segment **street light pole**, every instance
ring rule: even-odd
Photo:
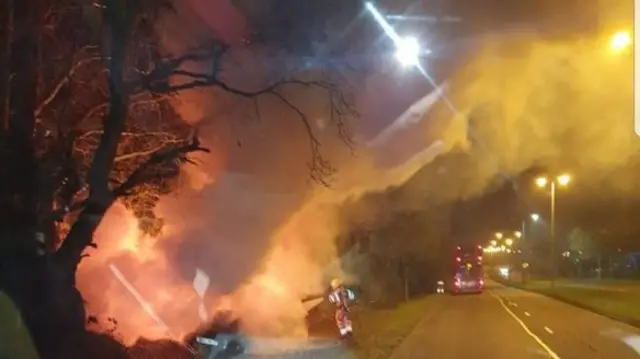
[[[554,288],[555,286],[555,279],[557,275],[556,245],[555,230],[555,217],[556,189],[555,180],[552,180],[550,184],[551,193],[550,196],[550,230],[551,250],[551,254],[550,258],[551,262],[551,287]]]
[[[547,185],[550,185],[550,230],[551,252],[550,250],[551,270],[550,283],[552,288],[555,287],[555,282],[557,274],[557,265],[556,250],[557,252],[555,227],[556,193],[557,186],[566,187],[572,178],[567,174],[549,178],[545,177],[538,177],[536,180],[536,185],[541,188],[546,188]]]

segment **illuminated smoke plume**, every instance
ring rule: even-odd
[[[350,157],[345,149],[335,151],[344,157],[333,160],[341,171],[331,189],[309,186],[303,159],[282,156],[285,147],[273,151],[275,157],[249,155],[246,169],[254,174],[231,172],[232,163],[218,173],[198,174],[216,168],[204,159],[198,167],[187,172],[185,184],[193,184],[189,177],[212,178],[209,184],[188,187],[163,200],[158,211],[166,221],[165,234],[158,239],[139,237],[135,220],[120,205],[113,208],[95,235],[99,249],[82,266],[78,281],[88,301],[89,311],[117,318],[117,330],[128,340],[134,340],[138,334],[149,337],[182,336],[199,325],[198,298],[191,285],[197,270],[205,271],[211,278],[211,290],[206,301],[212,314],[218,308],[230,309],[241,317],[245,331],[265,335],[305,335],[304,319],[306,312],[300,298],[322,292],[330,276],[341,275],[339,267],[325,269],[335,257],[334,238],[341,229],[341,218],[336,218],[338,206],[346,199],[402,182],[441,151],[441,144],[436,142],[433,146],[392,166],[378,170],[368,152],[362,151],[362,157]],[[167,332],[126,288],[106,270],[108,264],[116,264],[128,280],[150,304],[171,330]],[[259,164],[271,161],[291,161],[294,167],[300,167],[298,177],[288,178]],[[279,177],[281,192],[267,186]],[[277,146],[278,141],[270,139],[262,145]],[[249,139],[260,144],[260,138]],[[287,186],[295,191],[283,191]]]
[[[449,81],[448,93],[461,114],[454,116],[449,110],[425,105],[417,115],[401,116],[407,106],[382,115],[370,110],[375,102],[402,102],[401,96],[420,98],[430,93],[424,85],[393,95],[391,76],[375,75],[362,87],[376,83],[376,91],[361,92],[363,118],[354,126],[360,144],[354,156],[336,138],[320,111],[310,114],[325,145],[324,150],[340,172],[330,188],[309,186],[307,138],[296,115],[273,103],[264,103],[261,119],[226,127],[220,123],[237,123],[236,118],[216,113],[215,124],[203,129],[204,140],[215,155],[203,158],[200,165],[187,171],[183,190],[162,200],[159,211],[168,223],[161,238],[144,238],[137,233],[135,220],[120,206],[113,207],[95,237],[100,249],[82,264],[78,279],[91,313],[116,317],[119,332],[130,342],[138,336],[178,338],[199,326],[198,298],[191,284],[198,268],[210,275],[212,287],[206,297],[209,313],[228,308],[241,318],[246,332],[264,335],[305,335],[304,310],[300,298],[323,290],[329,277],[341,274],[326,267],[336,257],[334,239],[342,229],[338,209],[345,200],[356,200],[363,194],[403,184],[437,156],[457,147],[470,152],[474,160],[468,167],[451,167],[446,181],[433,188],[433,181],[411,181],[409,187],[416,196],[443,196],[450,199],[481,193],[497,172],[516,174],[536,164],[578,163],[581,170],[611,170],[626,163],[637,149],[630,120],[631,85],[619,79],[631,78],[624,60],[612,58],[591,44],[546,44],[535,38],[518,38],[519,52],[496,63],[489,46],[475,57]],[[188,118],[208,120],[216,95],[206,91],[187,95],[194,106],[177,107]],[[171,332],[156,323],[107,268],[113,262],[160,316]],[[384,131],[395,118],[413,118],[421,121],[400,121],[392,133]],[[293,96],[293,100],[317,108],[311,101]]]

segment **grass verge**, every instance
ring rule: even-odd
[[[379,309],[361,308],[358,312],[355,319],[354,344],[353,352],[358,359],[386,359],[390,357],[392,353],[423,318],[429,306],[437,296],[426,296],[421,298],[416,299],[392,309]]]
[[[542,294],[564,302],[631,325],[640,328],[640,307],[637,302],[640,297],[640,283],[631,286],[628,282],[605,281],[588,283],[562,280],[556,282],[555,288],[551,288],[548,281],[534,281],[526,283],[520,283],[497,278],[498,281],[506,285]]]

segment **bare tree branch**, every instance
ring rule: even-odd
[[[309,137],[310,143],[311,161],[308,165],[311,172],[310,176],[313,180],[317,181],[325,186],[329,186],[327,179],[335,173],[335,169],[331,166],[329,162],[322,157],[320,149],[321,144],[315,135],[306,115],[296,106],[277,91],[268,92],[277,98],[298,115],[306,130]]]
[[[157,146],[154,148],[148,150],[142,151],[131,152],[123,155],[117,156],[114,159],[114,163],[125,161],[140,157],[150,156],[154,154],[167,148],[168,144],[172,143],[175,144],[184,143],[184,140],[169,140],[171,141],[166,141],[161,145]]]
[[[42,112],[57,96],[66,85],[68,85],[71,79],[79,69],[88,64],[95,61],[100,61],[104,58],[100,56],[93,56],[91,57],[85,58],[78,61],[72,66],[68,72],[57,84],[38,106],[35,110],[35,115],[38,119]]]
[[[114,157],[114,163],[116,163],[134,159],[140,157],[144,157],[149,156],[156,152],[168,147],[168,146],[181,144],[185,142],[185,139],[180,139],[173,135],[167,132],[154,131],[150,132],[143,132],[139,133],[129,132],[124,132],[120,135],[123,137],[140,138],[146,138],[161,139],[161,144],[148,149],[130,152]],[[76,138],[82,140],[91,137],[97,137],[102,135],[103,131],[101,130],[92,130],[84,133]]]
[[[152,97],[149,93],[145,91],[146,92],[140,92],[130,95],[130,106],[135,106],[142,105],[159,101],[168,98],[165,96],[158,96]],[[85,113],[80,123],[85,123],[92,118],[107,111],[110,106],[110,102],[104,102],[93,107]]]
[[[220,65],[229,48],[222,45],[214,44],[214,50],[206,56],[199,53],[181,56],[164,60],[148,73],[143,75],[141,81],[142,89],[155,94],[169,94],[187,90],[211,87],[219,89],[227,93],[247,99],[253,99],[258,113],[258,106],[255,100],[264,95],[273,96],[294,112],[303,124],[308,135],[310,143],[310,158],[309,166],[312,179],[326,186],[329,185],[327,179],[334,174],[335,170],[323,156],[320,150],[321,145],[305,113],[281,93],[289,87],[298,86],[325,91],[328,97],[331,121],[337,127],[339,135],[350,148],[353,144],[344,117],[357,116],[356,112],[343,95],[340,87],[336,84],[329,81],[306,81],[295,78],[285,78],[255,90],[242,89],[231,85],[224,81],[220,69]],[[185,69],[187,63],[196,63],[201,64],[206,60],[210,60],[212,65],[210,71],[204,72],[197,72]]]
[[[116,196],[125,196],[135,187],[147,181],[149,176],[153,176],[152,169],[155,166],[169,161],[173,161],[177,160],[189,162],[185,155],[194,152],[210,152],[210,150],[201,146],[200,142],[197,136],[194,135],[190,142],[181,146],[169,147],[164,147],[152,153],[146,161],[130,174],[128,178],[118,187],[113,191]]]

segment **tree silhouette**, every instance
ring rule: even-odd
[[[285,95],[285,88],[324,94],[336,127],[343,130],[347,118],[356,114],[344,89],[344,77],[333,77],[328,70],[308,72],[303,68],[291,71],[256,88],[241,88],[225,80],[224,64],[233,48],[221,41],[214,39],[186,53],[170,54],[161,50],[153,28],[158,14],[170,9],[168,1],[134,0],[72,1],[9,0],[1,15],[0,62],[0,89],[2,125],[0,129],[0,160],[3,164],[0,188],[2,211],[0,232],[0,288],[11,297],[21,312],[42,358],[88,357],[97,350],[91,346],[101,338],[88,339],[82,297],[75,287],[75,273],[87,247],[93,247],[93,233],[112,204],[120,199],[141,218],[142,230],[157,235],[163,224],[152,213],[160,196],[173,190],[181,166],[190,162],[189,153],[209,151],[199,141],[197,128],[187,126],[173,109],[171,101],[183,91],[214,88],[247,100],[268,96],[279,101],[294,113],[307,130],[310,146],[310,174],[317,181],[326,185],[333,169],[321,154],[320,145],[304,111]]]

